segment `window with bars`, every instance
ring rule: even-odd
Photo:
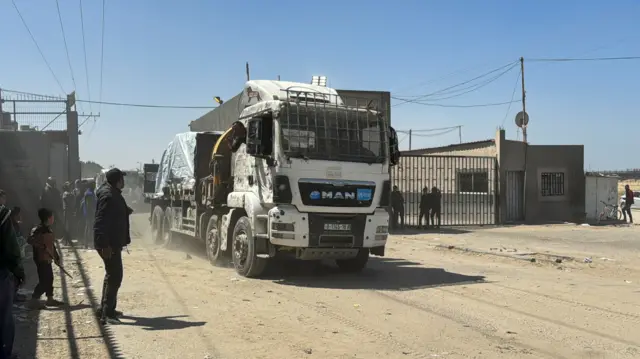
[[[555,196],[565,196],[565,176],[564,172],[541,172],[541,183],[540,187],[541,191],[541,195],[546,197]]]
[[[458,193],[489,193],[489,175],[488,171],[476,170],[472,170],[470,171],[462,171],[458,172],[457,177]]]

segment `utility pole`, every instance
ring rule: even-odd
[[[462,143],[462,125],[458,126],[459,142],[461,145]]]
[[[247,81],[250,81],[250,75],[249,64],[250,63],[246,62],[246,77]]]
[[[521,69],[521,73],[522,95],[522,106],[523,116],[526,116],[526,97],[525,84],[524,63],[524,58],[522,57],[520,59]],[[527,126],[528,125],[523,122],[522,130],[523,136],[523,142],[527,143]]]
[[[411,128],[408,132],[409,140],[409,150],[413,149],[412,148],[412,131]]]

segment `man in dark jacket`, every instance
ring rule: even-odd
[[[400,229],[404,229],[404,199],[401,192],[399,191],[398,186],[393,186],[393,190],[391,193],[391,204],[393,216],[392,225],[393,229],[398,229],[398,222],[400,222]]]
[[[6,195],[4,191],[0,190],[0,358],[12,358],[12,352],[15,333],[15,325],[12,311],[16,286],[20,286],[23,282],[25,277],[20,250],[10,217],[12,212],[5,207]]]
[[[428,187],[424,187],[422,191],[422,195],[421,196],[419,206],[420,204],[420,210],[419,214],[418,227],[422,227],[422,220],[424,216],[425,222],[425,228],[429,230],[429,214],[431,207],[431,198]]]
[[[123,277],[122,248],[130,244],[129,225],[129,217],[130,211],[123,196],[121,191],[124,186],[124,179],[125,173],[116,168],[112,168],[106,174],[106,182],[96,192],[97,199],[94,226],[94,246],[100,255],[104,263],[106,272],[103,285],[102,306],[98,311],[103,324],[120,324],[118,317],[123,313],[116,311],[117,301],[117,296]]]
[[[441,220],[441,193],[438,188],[434,186],[430,194],[431,214],[430,213],[431,223],[432,228],[440,228]]]
[[[46,182],[45,188],[44,188],[40,198],[41,208],[46,208],[50,209],[53,213],[55,218],[62,218],[61,214],[63,213],[62,195],[56,186],[56,181],[53,177],[49,177]],[[59,236],[62,237],[65,231],[61,230],[63,221],[58,221],[54,226],[54,233]]]
[[[631,211],[631,207],[634,203],[634,192],[631,190],[629,185],[625,185],[625,200],[624,205],[622,211],[624,218],[625,223],[627,219],[627,215],[628,213],[630,223],[633,223],[633,220]]]

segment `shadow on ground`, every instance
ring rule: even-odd
[[[324,262],[320,263],[286,260],[275,262],[266,279],[271,279],[277,284],[316,288],[349,289],[394,290],[399,291],[420,289],[424,288],[479,283],[485,282],[485,276],[474,276],[448,272],[440,268],[424,268],[420,263],[394,258],[371,258],[366,269],[360,273],[350,274],[342,273],[337,267]]]
[[[126,325],[139,326],[146,330],[175,330],[205,325],[207,322],[190,322],[177,319],[186,317],[188,316],[169,316],[149,318],[126,315],[122,317],[122,325]]]
[[[36,358],[37,342],[39,339],[37,335],[39,323],[39,311],[29,310],[26,306],[26,302],[14,303],[15,334],[14,347],[13,352],[18,354],[24,358]],[[20,289],[20,293],[30,299],[32,290],[38,282],[35,264],[30,256],[23,260],[27,280],[25,285]]]

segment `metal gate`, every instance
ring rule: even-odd
[[[524,220],[523,202],[524,194],[524,171],[506,171],[506,222],[515,222]]]
[[[496,188],[497,178],[497,165],[495,157],[457,156],[402,156],[398,165],[394,166],[391,171],[392,185],[397,186],[404,199],[404,214],[405,226],[418,226],[420,222],[420,204],[422,191],[426,188],[431,192],[434,186],[441,192],[441,225],[476,225],[495,224],[497,212]]]

